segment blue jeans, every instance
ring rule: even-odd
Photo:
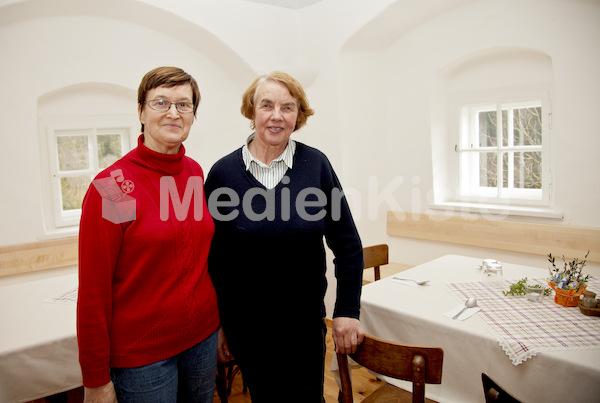
[[[213,401],[216,374],[217,352],[217,331],[198,344],[171,358],[141,367],[129,368],[111,368],[111,378],[116,390],[117,398],[120,403],[133,403],[144,402],[159,403],[194,402],[201,403]]]

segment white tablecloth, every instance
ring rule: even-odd
[[[77,267],[68,267],[0,278],[0,379],[0,402],[24,402],[72,389],[82,385],[76,337],[76,305],[68,294],[62,300],[54,298],[73,290],[77,285]]]
[[[443,314],[464,302],[448,289],[448,283],[459,282],[480,281],[482,274],[478,266],[483,259],[449,255],[402,272],[402,277],[431,280],[426,286],[414,287],[400,284],[389,277],[364,286],[362,295],[361,320],[363,328],[367,333],[386,339],[415,344],[439,345],[444,349],[444,361],[442,385],[426,385],[427,396],[441,402],[484,402],[481,373],[485,372],[517,398],[525,402],[598,402],[600,397],[600,349],[592,347],[561,351],[543,351],[515,367],[500,345],[495,334],[483,321],[481,311],[465,321],[452,320]],[[514,283],[523,277],[538,278],[546,276],[548,272],[541,257],[541,268],[504,264],[504,279]],[[410,384],[396,381],[389,382],[410,389]],[[543,303],[554,303],[551,296]],[[564,308],[578,311],[578,308]]]

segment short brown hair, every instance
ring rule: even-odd
[[[243,94],[242,99],[241,112],[243,116],[251,120],[251,128],[255,130],[254,115],[256,96],[258,88],[266,81],[273,81],[285,85],[292,96],[299,101],[299,109],[295,129],[298,130],[306,124],[308,117],[314,114],[314,110],[310,108],[309,103],[304,90],[298,81],[287,73],[275,71],[270,73],[257,77]]]
[[[141,111],[144,106],[146,96],[149,91],[162,86],[169,88],[181,85],[189,84],[192,90],[193,96],[192,100],[194,105],[193,110],[194,116],[196,116],[196,112],[200,102],[201,97],[198,85],[196,81],[192,76],[181,69],[176,67],[158,67],[146,73],[141,82],[138,89],[138,103]],[[142,133],[144,130],[144,126],[142,123],[141,127]]]

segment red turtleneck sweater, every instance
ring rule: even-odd
[[[207,207],[202,189],[203,171],[197,163],[185,155],[185,147],[181,146],[179,153],[170,155],[154,152],[143,145],[143,134],[138,141],[138,147],[98,175],[96,179],[109,178],[115,170],[121,169],[129,197],[135,199],[135,219],[119,224],[103,218],[102,209],[113,207],[118,210],[118,204],[103,198],[94,185],[90,186],[83,203],[79,237],[79,293],[77,311],[77,326],[80,362],[85,386],[94,388],[110,382],[109,367],[137,367],[169,358],[199,343],[216,330],[219,324],[219,318],[215,293],[207,268],[207,258],[214,230],[214,224]],[[171,177],[163,182],[163,186],[174,183],[179,195],[178,216],[175,212],[172,199],[168,198],[169,218],[160,215],[161,177]],[[184,197],[187,186],[192,193],[192,182],[200,192],[194,192],[188,211]],[[201,219],[194,209],[196,197],[201,197],[202,214]],[[181,211],[187,211],[187,215],[182,218]]]

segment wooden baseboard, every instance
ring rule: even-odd
[[[519,222],[504,220],[494,220],[478,218],[472,219],[446,214],[426,214],[398,213],[390,211],[387,216],[387,235],[434,241],[544,256],[550,253],[556,256],[564,256],[568,258],[583,258],[589,249],[589,262],[600,262],[600,229],[568,226]]]
[[[78,237],[68,237],[59,239],[15,245],[0,247],[0,277],[68,266],[77,265],[78,261]]]
[[[557,225],[517,222],[505,220],[469,219],[443,214],[432,215],[388,212],[387,221],[387,231],[389,235],[509,251],[544,256],[550,253],[556,256],[564,256],[568,258],[582,258],[589,249],[589,262],[600,262],[600,229]],[[16,274],[76,265],[78,260],[78,236],[59,239],[0,247],[0,277]]]

